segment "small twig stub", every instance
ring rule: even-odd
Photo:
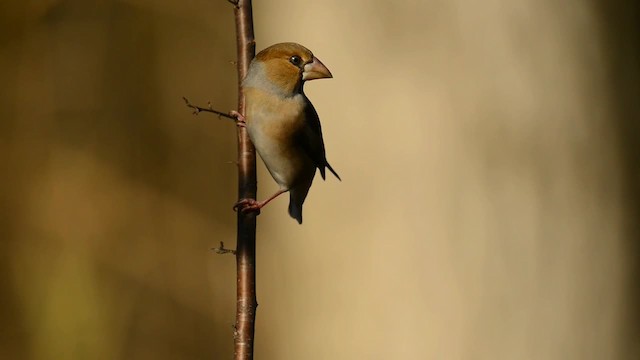
[[[236,251],[231,249],[228,249],[224,247],[224,244],[221,240],[220,243],[219,247],[214,248],[210,249],[212,250],[218,254],[226,254],[230,253],[234,255],[236,254]]]
[[[223,117],[236,121],[237,117],[230,113],[227,113],[213,109],[213,108],[210,102],[208,102],[207,107],[202,107],[191,104],[187,98],[183,96],[183,100],[185,101],[186,106],[192,109],[193,109],[193,115],[197,115],[201,112],[210,112],[222,117]]]

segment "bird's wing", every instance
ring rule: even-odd
[[[322,134],[321,126],[317,112],[309,100],[307,98],[304,112],[305,118],[305,125],[303,129],[299,134],[299,139],[300,144],[307,154],[314,162],[320,171],[322,178],[325,179],[325,167],[327,168],[341,181],[340,177],[330,165],[326,159],[324,144]]]

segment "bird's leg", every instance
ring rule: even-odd
[[[230,115],[234,117],[236,120],[236,125],[240,127],[246,127],[246,120],[244,116],[238,112],[234,110],[230,110]]]
[[[289,190],[283,190],[279,190],[267,199],[260,202],[254,199],[242,199],[236,203],[233,207],[234,212],[235,211],[239,210],[243,213],[250,212],[255,212],[260,213],[260,209],[265,206],[271,201],[280,195],[288,191]]]

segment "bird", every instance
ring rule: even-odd
[[[290,196],[288,211],[290,216],[302,225],[302,208],[313,181],[317,168],[324,181],[327,168],[340,182],[340,176],[327,161],[320,120],[316,110],[304,92],[304,86],[307,81],[333,77],[328,68],[305,47],[296,43],[289,42],[275,44],[259,52],[250,63],[247,73],[242,82],[246,105],[244,115],[234,112],[240,126],[245,127],[250,139],[272,177],[279,186],[278,191],[263,201],[252,199],[242,199],[233,206],[235,210],[239,209],[243,212],[254,211],[259,213],[261,208],[283,193],[289,192]]]

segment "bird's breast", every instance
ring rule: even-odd
[[[296,136],[305,125],[304,112],[304,97],[300,95],[286,98],[268,93],[259,89],[247,88],[245,93],[247,106],[246,116],[246,126],[250,137],[253,143],[269,171],[281,188],[288,189],[293,186],[303,177],[308,177],[310,172],[315,172],[315,167],[296,141]]]

